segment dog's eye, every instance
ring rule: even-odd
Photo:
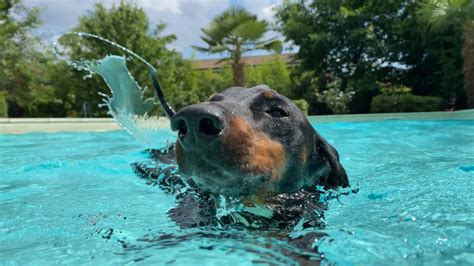
[[[278,118],[285,117],[289,116],[288,112],[280,108],[273,108],[271,109],[266,111],[266,113],[270,114],[273,117]]]

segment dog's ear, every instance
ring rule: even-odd
[[[316,132],[314,132],[313,139],[313,156],[316,156],[317,160],[318,161],[322,160],[326,162],[329,168],[328,174],[324,176],[319,180],[320,184],[330,188],[341,187],[348,187],[349,183],[347,175],[345,170],[339,161],[339,157],[338,153],[333,146],[328,143],[323,137]]]

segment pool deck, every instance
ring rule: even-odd
[[[81,131],[102,131],[119,130],[120,127],[113,118],[0,118],[0,134],[19,134],[37,132]],[[374,121],[397,120],[474,120],[474,108],[468,110],[464,110],[452,112],[427,112],[405,113],[388,113],[366,114],[336,115],[314,116],[308,116],[308,120],[312,123],[349,122],[363,122]],[[154,121],[154,127],[163,128],[168,128],[169,124],[168,119],[161,117]]]

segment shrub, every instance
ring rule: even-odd
[[[382,94],[374,97],[371,104],[371,113],[398,112],[418,112],[439,111],[442,101],[442,97],[426,96],[420,96],[408,94],[392,95],[386,95]]]
[[[0,117],[7,117],[8,115],[8,106],[6,98],[6,94],[2,92],[0,92]]]
[[[290,71],[284,62],[280,57],[276,57],[268,61],[266,61],[261,64],[257,66],[246,66],[245,71],[246,87],[252,87],[257,85],[264,84],[290,98],[291,84],[290,75]]]
[[[342,89],[342,83],[340,79],[336,79],[336,80],[328,84],[328,89],[321,92],[316,92],[316,96],[320,102],[325,103],[334,114],[342,114],[349,113],[349,103],[350,103],[355,92],[350,88]]]
[[[302,99],[298,99],[296,100],[292,100],[293,103],[306,115],[308,115],[309,104],[306,100]]]
[[[381,93],[384,95],[407,95],[412,93],[412,89],[403,85],[398,85],[394,86],[394,85],[381,84],[382,88],[381,89]]]
[[[357,80],[349,82],[349,87],[352,87],[355,92],[349,104],[349,109],[350,113],[370,113],[371,104],[373,97],[380,93],[380,86],[376,83],[368,79],[360,79],[362,80]]]

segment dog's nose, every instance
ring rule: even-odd
[[[197,104],[186,107],[177,113],[171,120],[171,129],[174,131],[178,130],[178,137],[182,144],[186,146],[203,146],[210,142],[213,139],[218,136],[225,126],[225,118],[224,111],[217,106],[206,103],[204,104]]]

